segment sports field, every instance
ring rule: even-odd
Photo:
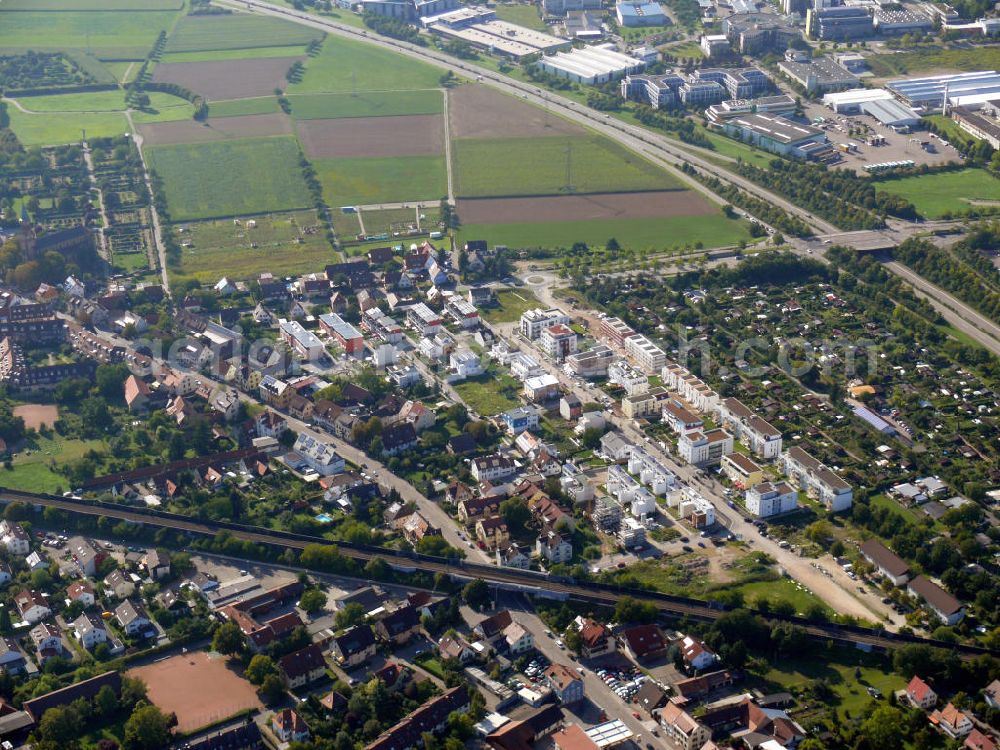
[[[13,470],[0,470],[0,478],[4,486],[25,491],[52,493],[69,486],[69,479],[53,471],[53,465],[65,464],[81,459],[89,450],[101,450],[104,444],[100,441],[68,440],[56,434],[51,438],[38,438],[28,447],[21,449],[12,460]]]
[[[10,127],[23,145],[28,146],[68,144],[81,141],[81,131],[85,130],[88,137],[107,137],[128,133],[128,125],[124,114],[115,112],[94,114],[73,112],[66,113],[26,114],[9,104],[5,109],[10,121]]]
[[[947,213],[964,212],[979,205],[985,207],[1000,207],[1000,181],[984,169],[970,168],[957,171],[923,175],[876,182],[878,189],[907,198],[925,218],[936,219]]]
[[[246,215],[304,208],[313,203],[298,166],[299,151],[295,140],[287,135],[278,137],[231,140],[206,143],[163,145],[147,149],[147,159],[162,180],[171,216],[176,221]]]
[[[679,182],[667,173],[613,142],[596,135],[542,138],[460,139],[453,142],[453,163],[456,194],[465,197],[507,196],[602,192],[620,192],[680,188]]]
[[[328,204],[332,206],[351,205],[365,205],[423,200],[438,200],[447,193],[446,161],[443,156],[426,155],[401,157],[375,157],[352,159],[314,159],[312,163],[323,186],[324,195]]]
[[[750,237],[745,223],[726,219],[721,214],[657,218],[602,219],[540,223],[476,224],[462,224],[458,238],[459,243],[472,239],[485,239],[492,244],[503,244],[513,248],[569,248],[574,242],[584,242],[591,246],[603,246],[612,236],[624,247],[640,250],[665,250],[680,245],[701,243],[708,248],[735,244]]]
[[[296,275],[312,271],[336,260],[313,210],[253,217],[255,224],[251,229],[243,219],[237,223],[232,219],[186,223],[180,237],[192,246],[183,248],[179,267],[170,269],[172,274],[184,277],[193,277],[204,283],[213,283],[223,276],[240,279],[256,278],[261,272],[270,271],[277,276]]]
[[[300,94],[288,96],[292,109],[292,116],[298,119],[327,119],[414,115],[434,115],[441,114],[443,110],[443,98],[440,90],[426,90],[343,93]]]
[[[323,39],[324,32],[277,18],[238,14],[234,15],[214,15],[186,16],[178,22],[176,27],[169,37],[165,51],[169,53],[241,49],[264,47],[303,46],[315,39]]]
[[[319,55],[306,61],[306,72],[301,82],[289,85],[287,91],[291,93],[376,91],[424,89],[437,87],[443,71],[416,60],[411,60],[369,44],[342,38],[328,37],[324,43]]]
[[[170,29],[177,12],[153,11],[140,13],[118,12],[19,12],[0,10],[0,48],[25,50],[80,49],[89,51],[101,59],[143,59],[148,53],[160,31]]]

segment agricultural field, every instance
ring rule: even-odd
[[[345,205],[366,205],[423,200],[437,201],[448,192],[445,160],[443,156],[424,155],[401,157],[374,157],[350,159],[314,159],[313,164],[322,185],[327,204],[334,207]]]
[[[637,155],[597,135],[541,138],[459,139],[453,143],[456,194],[463,197],[477,197],[664,190],[680,187],[677,180]]]
[[[4,0],[3,5],[4,10],[17,11],[64,11],[87,12],[114,11],[155,11],[178,10],[183,8],[183,0]]]
[[[440,115],[443,111],[443,98],[439,89],[427,90],[367,92],[356,93],[298,94],[289,96],[293,117],[297,119],[321,119],[354,118],[414,115]]]
[[[1000,206],[1000,181],[984,169],[969,168],[957,171],[928,174],[876,182],[878,188],[909,200],[925,218],[936,219],[948,214],[960,213],[975,207]]]
[[[6,51],[83,49],[99,59],[120,60],[141,60],[147,55],[160,32],[171,28],[178,14],[172,11],[124,12],[19,12],[0,10],[0,47]]]
[[[348,92],[426,89],[436,87],[443,72],[439,69],[415,60],[405,59],[395,54],[372,45],[347,39],[330,37],[326,40],[319,55],[306,61],[306,72],[301,82],[290,84],[287,90],[289,94],[325,92]]]
[[[172,219],[176,221],[237,216],[305,208],[312,202],[298,163],[299,151],[294,138],[279,137],[232,140],[208,143],[163,145],[146,149],[150,167],[161,177]]]
[[[197,62],[174,62],[157,64],[151,80],[158,83],[170,83],[179,85],[201,95],[209,100],[220,99],[224,100],[263,96],[273,94],[274,89],[285,85],[285,75],[292,63],[304,59],[302,55],[295,57],[262,58],[247,60],[220,60]]]
[[[88,137],[102,137],[120,135],[128,132],[128,124],[124,114],[119,112],[91,113],[68,112],[64,113],[26,114],[14,106],[10,105],[5,108],[10,121],[10,129],[15,133],[22,144],[26,146],[52,145],[74,143],[81,141],[81,132],[85,130]]]
[[[190,243],[190,247],[183,247],[179,266],[171,268],[172,275],[196,279],[203,283],[214,283],[223,275],[239,279],[252,279],[267,270],[278,276],[297,275],[311,271],[335,260],[334,254],[324,236],[324,231],[312,210],[290,213],[271,214],[254,217],[255,226],[249,227],[246,220],[228,219],[189,223],[178,227],[181,243]]]
[[[189,119],[181,121],[147,123],[138,127],[146,145],[151,146],[172,144],[199,143],[240,138],[254,138],[274,136],[291,136],[293,132],[290,120],[282,114],[262,114],[260,115],[247,115],[212,119],[204,123]]]
[[[308,120],[297,122],[297,129],[305,154],[310,158],[335,158],[443,155],[445,150],[443,118],[432,115],[414,115],[410,116]]]
[[[546,110],[480,84],[466,84],[450,90],[448,94],[449,104],[450,132],[453,139],[473,138],[477,139],[498,138],[533,138],[572,135],[583,135],[588,132],[582,127],[551,113]]]
[[[167,43],[165,53],[193,52],[271,47],[306,46],[310,41],[323,39],[323,32],[277,18],[237,14],[231,15],[186,16],[178,22]]]
[[[160,59],[160,63],[204,62],[284,57],[297,57],[303,55],[306,48],[298,44],[290,46],[254,47],[236,49],[193,51],[185,52],[163,53]]]
[[[212,102],[209,108],[209,118],[221,118],[250,115],[279,113],[281,111],[276,98],[272,96],[219,101]]]
[[[53,95],[41,95],[17,97],[16,101],[25,109],[35,113],[82,112],[124,112],[127,108],[123,92],[119,90],[73,93]],[[183,99],[163,92],[149,92],[150,108],[156,111],[168,110],[180,107],[186,107],[192,112],[190,103]]]
[[[513,248],[568,248],[576,242],[584,242],[593,247],[603,246],[611,237],[615,238],[623,247],[642,250],[665,250],[676,246],[701,243],[706,248],[732,245],[751,239],[745,222],[727,219],[720,214],[697,216],[679,216],[659,218],[604,219],[534,223],[480,224],[463,224],[458,233],[458,243],[473,239],[485,239],[492,244],[503,244]]]

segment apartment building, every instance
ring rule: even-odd
[[[538,346],[548,358],[561,363],[569,356],[576,353],[578,348],[578,336],[568,325],[560,323],[543,329],[538,338]]]
[[[722,457],[733,453],[734,440],[732,435],[723,429],[716,429],[708,431],[695,431],[681,435],[678,440],[678,455],[687,462],[697,466],[717,464],[721,462]]]
[[[794,446],[782,454],[780,463],[787,478],[800,489],[805,491],[812,497],[819,499],[829,511],[838,512],[849,509],[852,505],[853,493],[851,486],[830,469],[798,446]]]
[[[566,325],[570,324],[570,318],[561,310],[554,308],[545,310],[538,308],[524,312],[520,319],[519,326],[520,334],[530,341],[536,340],[546,328],[559,324]]]
[[[723,473],[733,484],[739,490],[748,490],[763,481],[763,470],[751,458],[739,453],[733,453],[722,458],[721,465]]]
[[[755,454],[765,459],[775,459],[779,457],[782,447],[782,435],[778,430],[737,399],[728,398],[723,400],[720,406],[720,416],[723,423],[733,434],[736,439],[740,441]]]
[[[610,345],[624,351],[624,343],[627,338],[636,334],[634,330],[620,318],[614,317],[605,317],[600,322],[597,333],[598,338],[602,338],[609,342]]]
[[[765,518],[793,511],[798,507],[798,492],[788,484],[784,482],[775,483],[767,482],[762,482],[752,486],[745,494],[746,507],[749,512],[759,518]]]
[[[608,373],[609,367],[614,360],[614,353],[607,345],[599,344],[587,351],[570,354],[566,359],[566,365],[570,372],[578,377],[586,379],[605,377]]]
[[[627,396],[633,396],[640,395],[648,391],[649,387],[648,377],[643,373],[637,370],[624,360],[619,360],[610,365],[607,372],[609,382],[619,385],[625,390]]]
[[[658,373],[666,363],[666,355],[663,349],[641,334],[636,334],[625,339],[624,346],[626,354],[632,359],[636,367],[648,375]]]

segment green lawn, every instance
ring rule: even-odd
[[[872,72],[879,77],[891,77],[917,73],[923,71],[951,70],[962,71],[990,70],[1000,68],[1000,46],[974,46],[966,49],[946,49],[942,47],[929,47],[893,54],[874,55],[867,58]]]
[[[697,130],[713,144],[715,151],[721,155],[739,159],[759,167],[768,168],[771,161],[778,157],[774,154],[758,149],[719,133],[698,126]]]
[[[168,52],[163,54],[160,61],[164,63],[197,62],[284,57],[293,57],[303,55],[305,51],[304,45],[296,44],[287,46],[253,47],[234,49],[190,51],[186,52]]]
[[[963,170],[922,175],[878,182],[877,188],[898,195],[911,201],[922,215],[929,219],[940,218],[943,214],[962,212],[974,207],[974,200],[991,201],[1000,201],[1000,181],[986,170],[977,168],[968,168]]]
[[[230,219],[185,224],[181,239],[193,246],[183,248],[179,267],[170,271],[178,276],[195,278],[204,283],[213,283],[223,276],[240,279],[251,279],[268,270],[277,276],[296,275],[316,270],[336,259],[312,210],[255,217],[256,227],[247,229],[244,221],[237,225]]]
[[[415,90],[411,91],[388,91],[362,92],[357,94],[345,93],[297,94],[288,97],[291,103],[293,116],[297,119],[330,119],[387,116],[439,114],[443,112],[443,98],[440,90]]]
[[[38,438],[33,448],[22,451],[13,459],[13,470],[0,470],[0,485],[15,489],[32,492],[53,493],[58,489],[73,489],[68,486],[68,479],[52,470],[50,464],[65,464],[79,459],[90,449],[100,449],[103,445],[101,441],[68,440],[54,433],[53,438]]]
[[[16,100],[26,109],[35,112],[118,112],[127,110],[123,92],[118,90],[19,97]],[[189,102],[179,97],[160,92],[149,92],[150,108],[161,111],[177,108],[187,108],[189,115],[194,112]],[[144,113],[135,113],[140,116]]]
[[[785,577],[775,581],[754,582],[741,585],[737,589],[743,594],[745,602],[750,606],[755,606],[756,602],[762,598],[769,600],[772,604],[779,601],[787,602],[795,606],[796,614],[804,614],[807,608],[817,604],[829,613],[833,614],[832,610],[816,595],[799,589],[793,580]]]
[[[832,654],[820,653],[781,660],[777,663],[772,662],[771,667],[763,676],[769,688],[784,690],[797,690],[818,679],[824,679],[830,684],[836,696],[834,703],[837,711],[846,711],[853,717],[861,717],[872,699],[865,690],[867,686],[876,687],[886,697],[894,690],[905,687],[906,679],[885,669],[885,659],[848,647],[835,647]],[[857,669],[861,677],[854,676]]]
[[[368,92],[380,90],[405,90],[433,88],[437,86],[443,71],[419,61],[409,59],[367,43],[329,36],[324,43],[319,55],[306,61],[306,72],[301,82],[288,86],[288,93],[343,92]]]
[[[522,314],[528,310],[540,307],[541,303],[533,293],[525,289],[510,289],[499,291],[496,295],[497,305],[483,309],[480,314],[491,324],[510,322],[519,320]]]
[[[697,41],[689,41],[672,44],[669,44],[662,48],[664,52],[679,58],[689,58],[700,59],[704,58],[704,53],[700,45]]]
[[[150,165],[162,179],[172,218],[179,221],[244,215],[304,208],[313,203],[298,163],[300,153],[295,140],[289,136],[268,138],[244,139],[205,143],[167,145],[148,148],[147,155]]]
[[[417,220],[417,214],[416,209],[411,207],[406,209],[368,210],[363,211],[360,217],[368,234],[377,234],[385,232],[391,232],[393,225],[408,224],[415,224]],[[352,216],[357,223],[357,215],[345,215],[341,216]]]
[[[117,60],[141,60],[147,55],[159,33],[170,29],[176,16],[176,12],[155,11],[138,13],[120,12],[12,12],[0,11],[0,48],[25,50],[80,49],[90,51],[99,58]]]
[[[2,6],[4,10],[31,11],[74,11],[78,12],[93,11],[149,11],[180,10],[183,6],[183,0],[4,0]]]
[[[528,4],[515,3],[517,4],[498,4],[495,8],[497,18],[511,23],[544,32],[549,32],[548,28],[543,22],[534,3]]]
[[[132,116],[134,123],[138,124],[184,120],[191,119],[194,114],[194,106],[185,100],[160,94],[155,95],[150,94],[151,102],[149,111],[133,111]],[[158,99],[159,95],[165,99]]]
[[[114,253],[114,268],[125,273],[131,273],[138,270],[143,270],[148,268],[148,260],[145,252],[137,252],[133,253]]]
[[[572,192],[578,193],[617,192],[672,189],[680,185],[675,178],[627,149],[597,135],[536,138],[474,139],[455,139],[452,147],[457,196],[467,197],[567,194],[567,165],[571,168]]]
[[[187,16],[180,20],[167,42],[166,53],[193,52],[271,47],[303,46],[315,39],[323,39],[323,32],[277,18],[250,15],[237,14],[233,15]]]
[[[108,137],[128,133],[128,125],[124,114],[117,112],[90,114],[81,113],[41,114],[25,114],[10,104],[5,108],[10,121],[10,127],[24,146],[32,146],[66,144],[79,142],[82,136],[80,131],[85,130],[88,137]]]
[[[444,156],[425,155],[402,157],[372,157],[352,159],[315,159],[312,163],[322,184],[327,202],[332,206],[361,205],[422,200],[438,200],[447,193],[446,165]]]
[[[281,111],[275,96],[233,100],[214,101],[209,104],[209,114],[210,118],[276,113]]]
[[[486,239],[492,244],[503,244],[513,248],[545,248],[570,247],[574,242],[582,241],[593,247],[602,246],[613,236],[623,247],[640,249],[663,250],[680,245],[700,243],[707,248],[731,245],[750,238],[746,222],[726,219],[720,215],[687,216],[656,218],[600,219],[541,223],[463,225],[459,232],[459,242],[471,239]]]
[[[506,374],[489,374],[453,384],[455,390],[470,409],[484,417],[493,416],[518,406],[520,402],[514,396],[522,391],[522,386],[517,380]]]

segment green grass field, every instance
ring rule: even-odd
[[[99,441],[68,440],[56,434],[51,438],[38,438],[34,447],[30,448],[30,454],[24,449],[12,460],[13,470],[0,470],[0,483],[11,488],[30,492],[53,493],[60,489],[69,489],[69,480],[51,469],[50,463],[63,464],[80,459],[89,450],[101,448],[103,444]]]
[[[282,57],[293,57],[303,55],[305,50],[305,46],[296,44],[288,46],[254,47],[234,49],[194,51],[184,52],[169,52],[162,55],[160,62],[165,63],[194,62],[201,62]]]
[[[33,112],[112,112],[125,111],[127,107],[124,97],[124,92],[119,90],[20,97],[16,100],[25,108]],[[185,106],[190,109],[190,105],[185,99],[160,92],[149,92],[150,104],[152,109],[163,110]]]
[[[296,275],[315,270],[335,260],[334,254],[324,237],[323,231],[312,210],[255,217],[256,227],[248,229],[244,221],[237,225],[230,219],[184,224],[183,241],[192,243],[192,247],[183,248],[180,267],[171,269],[172,275],[195,278],[204,283],[214,283],[223,275],[240,279],[254,278],[264,271],[270,271],[277,276]]]
[[[541,19],[535,4],[498,4],[495,8],[497,18],[518,25],[544,32],[549,32],[548,28]]]
[[[741,159],[746,162],[766,169],[772,160],[780,157],[750,146],[746,144],[699,126],[697,129],[713,144],[715,152],[724,156]],[[731,167],[736,166],[724,160],[719,161]]]
[[[662,250],[679,245],[701,242],[704,248],[732,245],[750,238],[746,223],[741,221],[729,220],[720,215],[713,215],[649,218],[603,219],[541,223],[462,225],[458,239],[460,243],[470,239],[486,239],[492,244],[504,244],[513,248],[567,248],[577,241],[582,241],[593,247],[602,246],[613,236],[623,247],[648,250]]]
[[[180,10],[183,6],[183,0],[4,0],[2,6],[4,10],[15,11],[73,11],[77,12],[116,11],[153,11]]]
[[[306,61],[306,72],[302,81],[288,86],[288,93],[342,92],[426,89],[438,86],[442,70],[415,60],[408,59],[370,44],[341,38],[328,37],[319,55]]]
[[[289,96],[292,108],[292,116],[297,119],[330,119],[386,116],[439,114],[443,112],[443,97],[439,90],[414,90],[412,91],[389,91],[365,92],[357,94],[343,93],[298,94]]]
[[[520,393],[522,389],[521,384],[509,375],[503,374],[496,376],[489,374],[457,383],[452,386],[468,407],[480,415],[485,417],[499,414],[517,406],[519,402],[509,394]]]
[[[517,321],[525,311],[542,306],[540,302],[533,293],[525,289],[509,289],[498,291],[496,295],[497,305],[485,308],[480,312],[486,321],[492,324]]]
[[[571,165],[572,192],[578,193],[659,190],[679,187],[678,180],[635,154],[599,135],[536,138],[480,139],[459,139],[452,143],[456,195],[465,197],[567,194],[567,163]]]
[[[92,114],[70,112],[58,114],[49,113],[32,115],[23,113],[14,106],[7,106],[6,111],[10,121],[10,127],[24,146],[53,145],[75,143],[81,140],[81,130],[85,130],[89,137],[106,137],[120,135],[128,132],[128,124],[124,114],[115,112]]]
[[[209,114],[210,118],[276,113],[281,111],[276,98],[268,96],[234,100],[214,101],[209,104]]]
[[[378,234],[384,232],[390,232],[393,224],[408,223],[416,223],[417,219],[416,209],[411,207],[407,209],[365,210],[361,215],[367,234]]]
[[[922,71],[943,70],[972,71],[1000,69],[1000,47],[992,46],[976,46],[965,49],[947,49],[940,47],[923,48],[896,54],[873,55],[867,58],[872,72],[879,77],[891,77],[917,73]]]
[[[151,95],[150,111],[136,111],[132,113],[133,122],[138,124],[175,121],[191,119],[194,114],[194,107],[188,101],[173,97],[169,97],[170,101],[156,99]]]
[[[139,13],[113,12],[12,12],[0,11],[0,48],[25,50],[80,49],[90,51],[100,59],[142,59],[148,53],[160,31],[171,29],[177,12],[155,11]]]
[[[313,159],[313,165],[322,184],[326,200],[331,206],[354,205],[364,205],[422,200],[439,200],[447,191],[447,182],[445,157],[430,156],[390,157],[372,157],[353,159]]]
[[[689,41],[672,44],[669,44],[663,48],[664,52],[679,58],[687,58],[700,59],[704,58],[704,53],[700,45],[697,41]]]
[[[276,18],[237,14],[212,16],[187,16],[179,21],[166,46],[166,53],[193,52],[271,47],[303,46],[315,39],[322,39],[323,32]]]
[[[245,139],[207,143],[167,145],[149,148],[147,154],[150,165],[162,179],[172,218],[176,221],[246,215],[304,208],[312,203],[298,163],[299,151],[294,138],[284,137]]]
[[[760,599],[766,599],[773,604],[780,601],[787,602],[795,606],[797,614],[804,614],[808,608],[816,604],[832,615],[832,610],[815,594],[800,589],[792,579],[785,578],[774,581],[763,581],[743,584],[737,588],[744,595],[744,601],[752,607]]]
[[[900,179],[883,181],[876,183],[878,188],[887,192],[898,195],[911,201],[925,218],[939,218],[946,213],[957,213],[973,208],[975,200],[1000,202],[1000,181],[984,169],[970,168],[958,171],[914,176]]]

